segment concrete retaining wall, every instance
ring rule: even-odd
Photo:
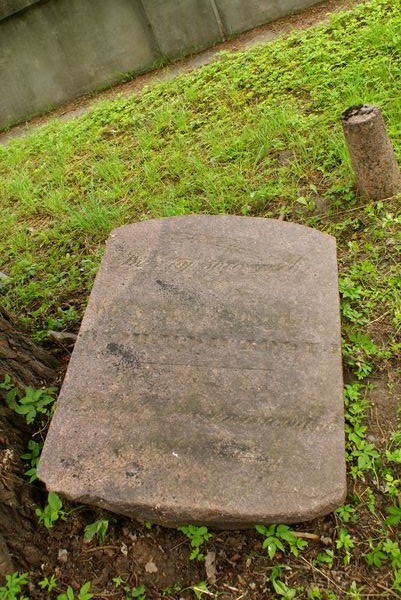
[[[38,113],[85,93],[118,81],[124,73],[149,71],[161,58],[172,58],[205,49],[223,40],[226,36],[241,32],[316,3],[320,0],[0,0],[0,128]]]

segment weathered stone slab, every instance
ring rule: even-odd
[[[93,289],[37,472],[48,488],[77,501],[98,505],[116,512],[172,526],[190,522],[222,527],[247,527],[257,523],[302,521],[329,512],[342,502],[346,491],[339,310],[335,240],[330,236],[299,225],[257,218],[200,215],[148,221],[119,228],[112,233]]]

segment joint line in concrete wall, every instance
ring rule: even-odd
[[[157,37],[153,28],[152,22],[151,21],[146,10],[143,0],[139,0],[139,4],[141,7],[144,15],[149,26],[150,31],[157,48],[158,53],[160,57],[164,57]]]
[[[226,35],[221,17],[215,0],[210,0],[210,4],[213,12],[216,19],[219,31],[223,41],[227,40],[226,39]]]

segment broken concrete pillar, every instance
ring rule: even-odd
[[[360,195],[373,200],[380,200],[392,197],[401,192],[401,175],[387,131],[384,120],[378,107],[365,105],[350,108],[343,113],[342,118],[343,129],[351,159],[352,166],[355,173],[357,190]]]

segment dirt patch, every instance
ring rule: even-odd
[[[401,380],[398,374],[390,372],[381,374],[380,377],[370,379],[372,387],[368,395],[369,400],[371,404],[370,410],[369,427],[369,434],[368,439],[374,443],[382,451],[388,442],[388,437],[389,431],[394,431],[397,423],[397,413],[401,406]]]

